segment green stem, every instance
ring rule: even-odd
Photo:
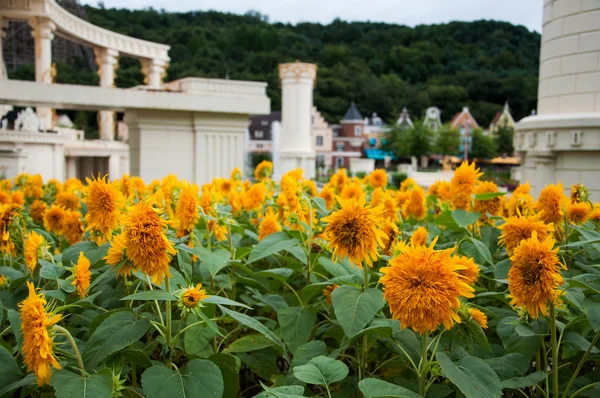
[[[168,357],[168,364],[172,364],[172,355],[173,351],[172,342],[172,305],[171,301],[167,300],[166,303],[166,331],[165,335],[166,339],[166,344],[169,350]],[[170,281],[168,276],[165,276],[165,288],[167,293],[170,293]]]
[[[174,346],[176,346],[180,336],[182,329],[182,327],[186,320],[188,315],[187,312],[183,312],[183,313],[179,321],[178,328],[178,329],[174,338],[173,341]]]
[[[422,348],[421,359],[419,365],[419,392],[421,396],[425,396],[426,377],[427,369],[427,357],[428,349],[427,338],[428,336],[426,334],[422,336]]]
[[[574,398],[583,392],[596,386],[600,384],[600,382],[594,382],[596,383],[589,384],[576,391],[570,398]]]
[[[559,386],[558,375],[558,349],[556,331],[556,315],[555,308],[553,302],[550,305],[550,323],[552,355],[552,397],[558,397]]]
[[[161,324],[165,325],[164,318],[163,320],[162,312],[157,300],[154,300],[155,305],[157,309],[157,312],[159,316],[161,323]],[[147,274],[146,277],[148,284],[149,288],[151,291],[153,290],[152,283],[149,278]]]
[[[282,281],[283,284],[291,290],[296,297],[299,302],[299,303],[303,308],[304,306],[303,302],[301,298],[293,287],[286,282],[284,281]]]
[[[72,336],[68,330],[58,325],[54,325],[53,327],[55,331],[64,335],[71,346],[76,357],[81,374],[84,377],[86,377],[84,364],[83,363],[82,358],[79,351],[77,346]]]
[[[563,398],[566,398],[582,367],[586,361],[591,351],[595,346],[596,343],[600,337],[600,331],[595,334],[595,335],[590,345],[584,354],[570,380],[567,386],[563,395]]]

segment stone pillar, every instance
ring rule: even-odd
[[[76,178],[77,176],[77,158],[70,156],[66,158],[66,179],[72,178]]]
[[[5,29],[9,28],[8,27],[9,21],[0,16],[0,80],[7,79],[8,77],[7,70],[6,72],[4,63],[3,54],[3,48],[2,43],[3,39],[6,35]]]
[[[98,72],[100,79],[100,87],[110,88],[114,88],[115,72],[118,67],[118,52],[111,49],[99,48],[94,50],[98,67]],[[99,135],[101,139],[108,140],[114,140],[115,134],[115,113],[112,111],[99,111],[98,115]]]
[[[543,25],[541,41],[537,115],[524,118],[517,124],[514,142],[515,148],[522,158],[521,176],[532,184],[532,193],[535,197],[545,185],[561,181],[567,193],[570,185],[581,182],[588,187],[594,201],[600,201],[600,62],[600,2],[575,0],[544,0]]]
[[[110,155],[108,161],[108,171],[109,179],[113,181],[120,178],[122,175],[120,168],[121,163],[121,159],[120,155]]]
[[[297,62],[278,65],[282,91],[282,113],[281,134],[279,148],[281,170],[275,170],[276,174],[279,175],[299,167],[303,169],[306,178],[315,178],[315,164],[316,156],[311,135],[312,123],[313,89],[316,79],[317,65]]]
[[[142,72],[145,76],[144,83],[147,87],[154,89],[159,89],[162,87],[163,79],[166,75],[167,62],[163,60],[151,59],[141,59],[142,68]]]
[[[56,29],[55,24],[47,18],[41,17],[35,17],[29,22],[33,29],[32,33],[35,43],[35,74],[36,82],[40,83],[51,84],[53,81],[56,73],[52,63],[52,51],[51,42],[54,37],[53,33]],[[53,128],[53,114],[51,108],[37,107],[36,112],[39,119],[41,128],[46,130]]]

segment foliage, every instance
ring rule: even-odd
[[[427,156],[431,154],[434,148],[434,132],[426,126],[419,120],[415,120],[413,126],[408,128],[397,126],[392,127],[388,134],[386,147],[394,152],[397,157],[416,157]]]
[[[136,10],[114,9],[85,5],[84,9],[91,23],[130,36],[170,45],[170,64],[167,81],[187,77],[229,78],[267,82],[273,110],[277,110],[281,103],[277,67],[278,63],[298,60],[317,63],[319,67],[314,100],[315,104],[330,123],[338,123],[352,99],[357,103],[363,116],[376,112],[386,121],[396,120],[403,107],[407,107],[413,116],[422,117],[426,108],[433,105],[442,109],[445,122],[467,104],[476,119],[483,123],[489,122],[508,98],[516,120],[528,115],[536,107],[539,64],[540,35],[523,27],[496,21],[452,22],[447,24],[407,26],[370,22],[349,22],[338,20],[326,25],[315,23],[286,24],[269,22],[260,14],[233,15],[214,11],[174,13],[148,8]],[[116,81],[117,87],[132,87],[142,83],[139,61],[121,56]],[[81,69],[58,65],[58,81],[76,81],[83,84],[97,85],[97,76],[82,63]],[[22,73],[11,70],[11,79]],[[30,75],[33,79],[33,66],[28,66]]]
[[[460,151],[460,132],[456,129],[452,129],[447,126],[444,126],[437,132],[435,144],[435,148],[434,153],[442,155],[457,155]]]
[[[86,185],[77,180],[42,182],[41,176],[23,175],[0,181],[0,194],[7,199],[0,207],[2,265],[0,273],[0,396],[155,397],[302,397],[307,396],[427,397],[597,396],[600,337],[600,207],[589,203],[585,187],[577,186],[568,198],[560,187],[551,187],[520,214],[502,218],[511,206],[493,184],[480,181],[478,170],[463,164],[450,182],[439,182],[426,193],[409,179],[398,189],[373,188],[374,175],[359,181],[338,170],[321,191],[313,193],[298,169],[286,174],[278,185],[266,172],[255,184],[242,179],[237,170],[200,188],[171,176],[144,185],[139,178],[126,176],[114,182],[96,179]],[[537,209],[553,206],[560,212],[557,223],[544,224]],[[451,207],[455,195],[469,197],[464,209]],[[105,237],[101,229],[113,217],[115,222]],[[75,215],[74,231],[63,221]],[[516,222],[522,226],[517,232],[505,227]],[[32,365],[46,363],[50,374]],[[368,265],[372,244],[375,252],[372,267]],[[343,254],[352,251],[354,266]],[[347,197],[337,205],[333,195]],[[78,273],[88,263],[90,274]],[[62,369],[49,359],[56,355]],[[527,195],[528,184],[518,188]]]
[[[503,155],[505,154],[509,156],[513,155],[514,151],[513,141],[514,135],[514,129],[510,127],[506,126],[498,126],[494,133],[494,138],[496,149],[498,154]]]
[[[406,173],[400,172],[393,172],[392,174],[391,172],[392,184],[395,187],[400,187],[401,183],[408,178],[408,175]]]
[[[249,155],[252,168],[256,168],[261,162],[266,161],[271,161],[272,157],[271,153],[250,153]]]
[[[472,138],[471,145],[469,152],[469,157],[476,159],[490,159],[496,156],[497,152],[496,145],[494,140],[491,136],[484,134],[483,130],[479,129],[474,129],[472,134]]]

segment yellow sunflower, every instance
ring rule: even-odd
[[[590,213],[589,216],[589,220],[590,220],[595,224],[598,226],[599,224],[600,226],[600,205],[599,203],[595,203],[593,209]]]
[[[465,160],[455,171],[450,183],[451,204],[456,209],[468,210],[471,202],[471,196],[480,177],[484,173],[480,173],[478,168],[476,168],[474,162],[470,164]]]
[[[392,191],[386,191],[383,196],[381,205],[383,206],[383,211],[382,216],[386,219],[394,223],[398,221],[398,212],[397,203]]]
[[[191,309],[197,307],[200,302],[205,298],[209,297],[205,289],[203,289],[201,284],[198,284],[194,287],[188,287],[183,293],[181,297],[182,303],[184,306]]]
[[[511,258],[511,266],[508,277],[511,305],[526,308],[532,318],[538,318],[540,314],[548,315],[548,303],[556,304],[560,293],[558,286],[564,283],[560,270],[561,264],[557,256],[558,248],[553,249],[555,241],[550,235],[543,240],[538,240],[537,232],[533,232],[532,236],[522,242],[515,250]]]
[[[402,181],[402,182],[399,189],[400,191],[405,192],[411,189],[412,187],[417,185],[415,180],[409,177]]]
[[[340,195],[342,199],[349,199],[353,198],[357,200],[363,196],[364,192],[360,184],[354,182],[354,183],[347,184],[342,190],[341,195]]]
[[[24,252],[25,262],[29,269],[32,275],[35,270],[38,264],[38,260],[43,253],[46,246],[46,242],[43,236],[34,231],[32,231],[27,234],[27,237],[24,242]]]
[[[28,297],[18,304],[21,318],[21,331],[23,338],[23,342],[21,350],[23,355],[23,359],[29,371],[35,372],[38,387],[49,383],[52,373],[51,367],[58,369],[62,369],[54,353],[52,326],[58,322],[61,318],[61,314],[53,314],[47,307],[47,303],[43,295],[36,293],[33,283],[28,281],[27,284],[29,291]]]
[[[199,198],[198,194],[199,190],[197,184],[187,184],[180,190],[179,198],[176,205],[175,216],[178,222],[178,226],[177,235],[180,237],[190,234],[199,218],[199,213],[198,209],[199,205]]]
[[[282,229],[281,225],[279,224],[277,215],[270,209],[269,209],[259,225],[259,240],[263,240],[267,236],[277,232],[281,231]]]
[[[15,247],[10,234],[9,228],[12,223],[15,216],[22,209],[21,206],[14,204],[7,204],[5,205],[0,205],[0,252],[13,255],[15,254]]]
[[[531,237],[534,231],[540,239],[544,239],[550,233],[553,231],[553,224],[546,224],[542,221],[539,220],[537,216],[528,216],[526,217],[510,217],[504,220],[504,224],[498,227],[502,232],[499,238],[499,244],[506,246],[507,253],[511,254],[522,241]]]
[[[483,329],[487,329],[487,321],[488,323],[487,317],[483,312],[478,309],[474,308],[470,308],[468,311],[471,318]]]
[[[44,225],[44,229],[50,232],[57,234],[61,234],[63,230],[63,225],[66,214],[66,211],[62,208],[53,204],[44,214],[44,219],[43,221]]]
[[[508,201],[506,206],[509,217],[518,216],[525,216],[530,215],[533,213],[535,206],[535,200],[530,194],[526,193],[516,193],[516,190],[511,196]]]
[[[24,196],[23,192],[19,191],[13,191],[11,194],[10,199],[11,203],[17,205],[22,206],[25,202]]]
[[[272,162],[265,160],[262,161],[262,162],[257,165],[254,172],[254,176],[257,181],[267,180],[271,177],[273,170],[273,166]]]
[[[580,225],[585,223],[588,219],[592,209],[589,203],[585,202],[576,202],[567,205],[567,218],[570,223]]]
[[[88,177],[86,180],[88,184],[87,193],[84,201],[87,205],[88,211],[86,218],[88,229],[98,235],[98,243],[104,243],[109,240],[112,235],[112,231],[120,226],[121,217],[121,209],[125,204],[125,200],[117,182],[109,182],[104,178],[90,180]]]
[[[330,304],[332,303],[331,298],[331,294],[334,290],[338,288],[339,286],[338,284],[334,284],[332,285],[328,285],[324,290],[323,288],[323,293],[327,302]]]
[[[36,199],[31,205],[29,209],[29,212],[33,220],[38,224],[44,223],[43,222],[44,212],[45,214],[47,207],[47,206],[45,202]]]
[[[479,278],[480,269],[473,259],[465,256],[454,256],[450,259],[453,263],[461,267],[461,268],[458,272],[465,277],[469,284],[474,284]]]
[[[458,273],[463,267],[451,261],[452,249],[437,251],[433,249],[435,241],[430,246],[406,247],[401,254],[391,260],[388,267],[379,269],[384,275],[380,278],[384,291],[384,296],[389,305],[391,313],[393,318],[399,320],[402,328],[411,328],[415,331],[422,333],[427,333],[435,330],[438,326],[442,325],[449,330],[455,322],[460,323],[460,318],[456,311],[460,308],[460,297],[473,297],[473,289],[465,278]]]
[[[413,233],[411,237],[410,242],[413,246],[423,246],[427,244],[428,236],[428,232],[426,228],[422,226],[419,226]]]
[[[106,260],[106,263],[112,266],[115,266],[119,264],[124,260],[127,260],[126,254],[126,250],[127,240],[124,232],[120,234],[115,236],[110,242],[110,246],[108,250],[107,255],[102,259]],[[129,276],[134,267],[127,261],[119,270],[118,275],[121,276]]]
[[[568,203],[568,199],[564,194],[563,184],[559,183],[556,185],[549,185],[542,189],[536,203],[536,209],[540,214],[541,220],[548,224],[549,223],[554,223],[561,222],[563,218],[565,205]]]
[[[387,186],[388,182],[388,176],[385,170],[383,169],[377,169],[370,173],[369,177],[369,181],[370,185],[374,188],[378,188],[380,187],[384,188]]]
[[[332,210],[335,205],[335,193],[333,189],[328,185],[326,185],[321,191],[318,196],[322,198],[325,202],[325,204],[328,210]]]
[[[362,267],[363,262],[370,266],[378,257],[377,248],[383,246],[383,240],[386,236],[379,226],[382,209],[367,207],[364,196],[357,200],[353,198],[345,200],[337,196],[341,208],[321,220],[327,224],[323,237],[328,240],[333,251],[334,262],[340,257],[347,257],[355,266]]]
[[[90,261],[86,258],[83,252],[80,252],[79,257],[77,263],[74,268],[73,273],[74,280],[71,285],[75,286],[80,298],[84,298],[88,295],[87,291],[90,285],[91,279],[90,265]]]
[[[54,204],[67,210],[75,210],[79,209],[80,205],[81,205],[79,197],[75,193],[71,191],[64,191],[57,194],[55,199]]]
[[[81,214],[77,211],[66,211],[65,214],[63,224],[63,233],[66,238],[69,242],[72,245],[81,241],[83,237],[84,231],[84,226],[81,220]]]
[[[383,243],[382,253],[386,255],[391,255],[393,247],[399,235],[399,230],[395,222],[393,222],[387,219],[383,219],[383,225],[382,229],[385,235],[382,239]]]
[[[249,211],[254,210],[259,210],[261,209],[266,197],[266,186],[261,183],[253,184],[243,196],[243,205],[244,209]]]
[[[413,217],[418,220],[424,219],[427,214],[427,210],[425,194],[424,189],[417,185],[414,185],[408,193],[408,198],[403,207],[403,211],[406,218]]]
[[[474,211],[480,213],[480,220],[484,221],[488,220],[487,212],[488,213],[494,216],[502,215],[503,209],[502,202],[500,197],[496,197],[486,200],[479,200],[475,199],[474,204]],[[475,194],[498,193],[498,188],[496,184],[488,181],[484,181],[476,185],[473,192]]]

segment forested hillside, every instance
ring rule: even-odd
[[[421,25],[414,28],[383,23],[334,21],[330,24],[302,23],[295,25],[268,22],[264,16],[256,13],[237,15],[215,12],[168,13],[150,9],[146,10],[106,9],[86,6],[85,10],[91,23],[128,35],[171,45],[168,80],[189,76],[211,77],[268,81],[273,110],[278,109],[280,103],[277,64],[298,59],[319,64],[318,79],[315,94],[315,103],[329,122],[337,122],[353,99],[364,116],[376,111],[386,120],[395,120],[404,105],[412,114],[421,117],[425,108],[434,104],[442,109],[445,122],[465,105],[469,106],[479,123],[485,126],[508,99],[516,120],[527,115],[536,106],[538,63],[540,35],[523,27],[495,21],[455,22],[437,25]],[[116,85],[124,87],[140,84],[142,79],[137,61],[122,59]],[[77,68],[63,68],[61,80],[71,81]]]

